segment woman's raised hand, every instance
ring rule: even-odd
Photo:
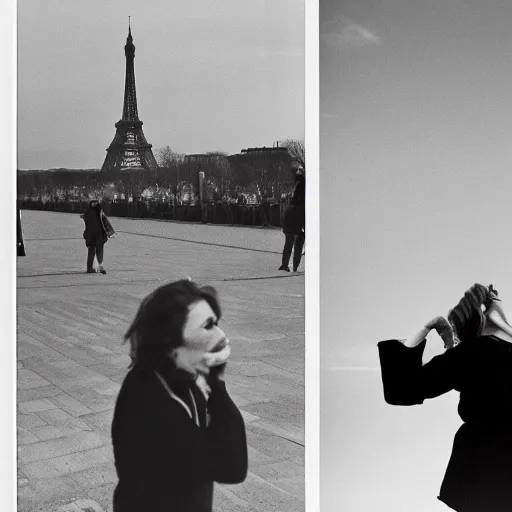
[[[441,316],[437,316],[426,324],[425,327],[430,330],[435,329],[438,334],[444,342],[446,348],[452,348],[454,345],[454,335],[453,328],[445,317]]]
[[[218,349],[212,352],[205,354],[204,359],[204,363],[210,368],[208,379],[217,379],[222,380],[228,359],[231,351],[228,338],[227,338],[218,345],[219,351]]]

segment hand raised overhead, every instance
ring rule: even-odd
[[[438,334],[444,342],[446,348],[452,348],[455,344],[453,328],[446,318],[442,316],[438,316],[426,323],[425,327],[430,330],[435,329]]]

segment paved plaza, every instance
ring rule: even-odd
[[[117,236],[105,245],[106,276],[85,274],[86,248],[82,237],[83,223],[79,215],[36,211],[21,212],[27,256],[17,259],[17,356],[18,511],[26,512],[111,512],[112,495],[117,479],[113,461],[110,428],[115,400],[129,363],[128,348],[121,341],[143,297],[164,283],[189,276],[197,282],[217,287],[223,307],[222,326],[232,341],[232,354],[226,377],[229,392],[245,417],[249,447],[249,474],[243,485],[217,485],[213,509],[217,512],[243,511],[252,512],[297,512],[304,509],[304,262],[298,274],[277,272],[284,237],[279,230],[111,218]]]

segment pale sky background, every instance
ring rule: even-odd
[[[212,2],[205,0],[142,1],[126,0],[93,0],[86,2],[75,0],[19,0],[18,8],[18,169],[63,167],[76,168],[100,168],[115,133],[114,123],[121,119],[124,94],[125,66],[124,48],[130,15],[135,48],[135,72],[139,117],[143,122],[144,134],[154,150],[169,145],[176,152],[197,153],[215,150],[237,153],[244,147],[271,146],[275,140],[304,137],[304,0],[227,0]]]
[[[448,510],[436,500],[455,432],[460,423],[455,410],[458,396],[454,393],[421,407],[403,409],[387,406],[383,400],[376,343],[383,339],[411,335],[433,316],[447,313],[472,283],[495,284],[508,311],[512,311],[512,144],[512,4],[506,1],[450,0],[421,1],[320,0],[320,156],[321,394],[321,474],[322,512],[353,511],[425,511]],[[429,356],[442,346],[435,334],[429,346]]]

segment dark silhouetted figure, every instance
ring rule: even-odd
[[[463,423],[455,435],[453,447],[438,499],[457,512],[497,512],[512,511],[512,437],[511,433],[512,409],[512,328],[499,302],[495,288],[474,284],[446,317],[436,317],[414,336],[407,340],[388,340],[378,343],[385,399],[389,404],[407,406],[421,403],[453,390],[460,392],[458,411]],[[446,351],[423,365],[422,358],[428,332],[434,328],[445,342]]]
[[[82,215],[85,225],[85,229],[83,235],[88,250],[87,263],[87,273],[96,273],[94,266],[94,257],[98,262],[98,269],[101,274],[106,274],[103,264],[104,252],[104,245],[115,233],[107,217],[103,211],[100,203],[96,200],[91,200],[87,211]]]
[[[290,272],[289,263],[293,249],[293,272],[297,272],[299,265],[300,265],[305,238],[305,178],[303,170],[300,166],[295,175],[296,184],[291,201],[284,213],[283,218],[283,232],[285,235],[285,242],[282,254],[282,263],[278,270]]]

